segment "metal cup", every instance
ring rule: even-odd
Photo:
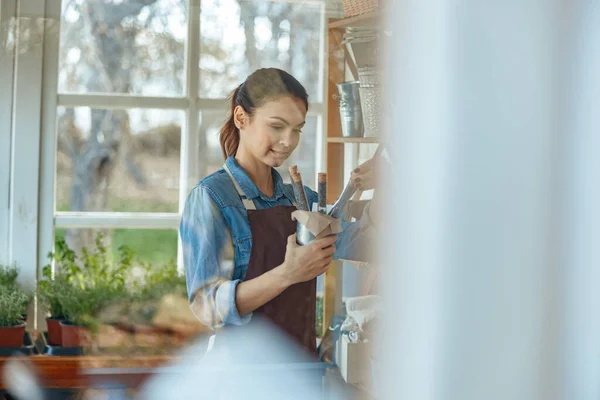
[[[336,85],[339,93],[336,97],[339,101],[339,108],[342,131],[342,135],[345,137],[362,137],[364,134],[364,129],[362,112],[360,94],[360,85],[358,81],[341,83]]]
[[[315,240],[315,237],[308,228],[298,221],[297,222],[297,229],[296,233],[297,239],[297,244],[302,245],[302,246],[310,244],[311,242]]]

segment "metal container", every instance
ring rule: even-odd
[[[344,137],[364,137],[364,129],[360,93],[360,85],[358,81],[354,81],[352,82],[347,82],[336,85],[338,90],[339,96],[337,96],[339,103],[339,109],[341,121],[342,133]]]
[[[364,67],[362,68],[358,68],[360,87],[360,92],[362,113],[364,120],[365,137],[380,137],[381,103],[381,89],[379,73],[376,68],[370,67]]]
[[[377,65],[380,58],[380,36],[378,28],[362,28],[356,27],[352,28],[348,27],[343,37],[342,43],[346,45],[347,50],[352,54],[356,65],[359,68]]]
[[[310,244],[311,242],[315,240],[315,237],[307,227],[302,224],[298,221],[297,222],[297,229],[296,233],[297,243],[302,246]]]
[[[348,49],[354,56],[355,63],[358,68],[367,67],[376,65],[380,57],[377,45],[377,39],[370,37],[362,37],[360,38],[348,38],[346,45]]]

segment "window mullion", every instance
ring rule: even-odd
[[[105,109],[151,108],[154,109],[184,109],[188,107],[189,103],[187,98],[179,97],[132,96],[127,94],[113,94],[88,93],[84,94],[58,94],[58,105],[69,108],[80,107],[85,107]]]
[[[189,171],[194,170],[190,164],[197,158],[192,153],[197,149],[198,137],[198,120],[199,114],[198,101],[199,83],[200,24],[200,0],[189,0],[188,5],[188,32],[186,54],[186,71],[187,99],[189,103],[189,107],[187,110],[185,127],[182,131],[181,145],[179,203],[179,209],[180,215],[183,211],[188,191]],[[178,234],[178,254],[177,258],[179,271],[183,272],[183,260],[181,239]]]
[[[47,26],[44,35],[42,89],[41,119],[40,176],[38,195],[38,235],[39,241],[37,251],[38,266],[44,265],[48,262],[47,255],[54,247],[54,221],[55,199],[56,145],[57,126],[56,122],[59,55],[61,12],[61,1],[47,1],[45,12],[45,21],[53,21],[53,26]],[[43,321],[43,316],[38,312],[36,304],[36,315],[35,328]],[[42,269],[38,268],[37,275],[41,277]]]
[[[151,212],[147,213],[139,212],[134,213],[122,212],[57,212],[53,222],[57,228],[94,228],[117,229],[177,229],[179,222],[179,213],[159,213]]]

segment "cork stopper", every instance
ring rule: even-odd
[[[289,167],[289,172],[291,177],[293,181],[297,183],[302,182],[301,174],[298,171],[298,169],[296,165]]]
[[[318,176],[318,182],[321,183],[326,183],[327,181],[327,174],[325,173],[319,173]]]

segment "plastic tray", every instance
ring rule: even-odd
[[[48,343],[47,332],[44,332],[43,335],[40,335],[40,347],[42,350],[42,354],[56,356],[77,356],[83,354],[83,348],[79,347],[71,347],[53,346]]]
[[[30,334],[27,331],[24,335],[24,345],[21,347],[0,347],[0,356],[5,357],[23,355],[27,356],[30,355],[37,354],[38,352],[31,338]]]

